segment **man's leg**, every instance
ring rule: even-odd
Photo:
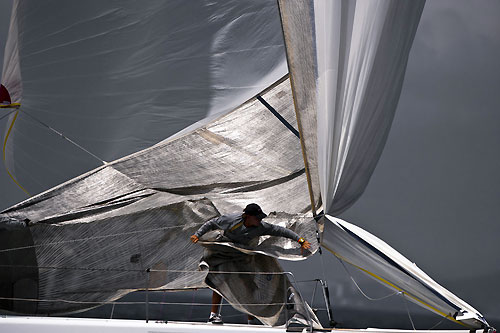
[[[222,298],[222,296],[217,293],[218,292],[213,291],[212,300],[211,312],[217,314],[218,314],[219,305],[220,305]]]
[[[222,298],[223,297],[216,292],[214,290],[212,296],[212,300],[211,313],[208,322],[215,324],[223,324],[223,322],[218,313],[219,311],[219,306],[221,302]]]
[[[247,321],[248,325],[259,325],[261,324],[259,320],[255,317],[251,315],[248,315],[247,317]]]

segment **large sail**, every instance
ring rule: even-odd
[[[301,134],[305,141],[304,145],[307,164],[311,164],[311,178],[315,197],[319,196],[317,187],[321,186],[321,196],[324,210],[335,215],[341,213],[359,198],[367,184],[384,146],[401,90],[408,56],[423,7],[424,1],[401,2],[397,1],[279,1],[290,72],[297,112],[302,121]]]
[[[22,102],[21,109],[10,116],[2,137],[6,168],[29,194],[35,194],[101,165],[102,161],[111,161],[149,147],[200,120],[227,113],[272,84],[287,73],[277,3],[266,1],[153,1],[146,6],[135,1],[88,1],[75,3],[62,0],[51,1],[50,5],[28,0],[15,0],[3,69],[3,82],[15,102]],[[88,152],[63,139],[59,133],[78,144]]]
[[[481,328],[488,327],[488,323],[482,315],[471,306],[441,286],[413,263],[380,239],[359,227],[337,218],[327,215],[323,236],[322,245],[340,259],[361,270],[385,286],[398,292],[408,300],[467,328]]]
[[[411,47],[425,1],[360,0],[356,1],[279,1],[295,104],[302,125],[300,129],[306,163],[312,171],[310,185],[316,198],[318,190],[314,180],[318,180],[324,212],[333,216],[337,215],[349,208],[362,194],[372,174],[385,144],[399,98]],[[401,293],[408,299],[447,318],[471,328],[479,328],[488,325],[482,316],[474,309],[440,286],[389,246],[360,228],[326,215],[323,219],[324,227],[321,244],[340,258]]]
[[[316,228],[312,215],[307,213],[310,207],[299,139],[282,121],[287,122],[291,128],[296,126],[289,81],[285,78],[228,114],[182,136],[165,140],[152,147],[105,165],[3,211],[0,217],[1,237],[8,241],[2,242],[0,257],[10,288],[3,290],[3,308],[12,311],[34,313],[61,313],[86,308],[118,297],[130,291],[148,287],[176,290],[204,287],[205,272],[198,272],[198,264],[202,254],[202,247],[189,243],[189,236],[205,221],[217,215],[241,210],[248,201],[259,202],[265,211],[271,211],[269,222],[283,225],[294,230],[308,239],[315,239]],[[247,305],[274,302],[285,299],[284,290],[293,290],[287,281],[287,289],[270,287],[282,284],[283,276],[279,274],[264,278],[258,274],[253,277],[262,289],[266,283],[272,291],[264,299],[261,292],[256,292],[253,299],[238,292],[240,284],[219,282],[218,288],[231,303],[255,315],[268,324],[284,324],[284,305],[269,307],[264,314]],[[295,260],[304,259],[318,248],[316,244],[306,256],[301,255],[300,246],[291,240],[262,237],[257,247],[241,248],[243,252],[264,253],[267,257],[256,261],[255,271],[282,272],[274,257]],[[269,110],[266,104],[274,107],[281,119]],[[28,302],[20,299],[41,300],[45,302]]]

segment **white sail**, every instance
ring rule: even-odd
[[[15,0],[3,72],[4,84],[17,103],[22,100],[22,107],[15,121],[11,115],[4,134],[7,167],[22,187],[33,195],[103,164],[100,160],[111,161],[151,146],[198,121],[228,112],[270,85],[286,74],[286,64],[276,3],[266,1],[221,1],[217,2],[181,1],[154,1],[145,6],[135,1],[122,1],[118,4],[106,1],[81,2],[55,1],[48,6],[29,0]],[[46,125],[63,134],[96,156],[92,156],[49,130]],[[12,129],[7,137],[8,128],[13,124]]]
[[[433,312],[459,324],[466,328],[475,328],[488,327],[488,323],[480,313],[468,304],[440,285],[410,261],[379,238],[356,226],[340,219],[327,215],[326,219],[330,222],[325,223],[322,245],[340,259],[361,270],[385,286],[399,292],[408,300]]]
[[[319,185],[324,212],[333,215],[338,215],[354,203],[362,194],[373,172],[385,144],[399,98],[412,42],[423,10],[424,1],[326,1],[318,0],[308,1],[279,1],[295,104],[299,115],[302,144],[306,161],[310,171],[309,179],[314,198],[318,196],[317,192]],[[440,286],[418,269],[409,269],[408,260],[381,241],[360,228],[328,216],[323,219],[325,227],[321,244],[337,256],[402,293],[410,300],[443,316],[471,328],[479,328],[488,325],[480,313]]]

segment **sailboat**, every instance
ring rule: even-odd
[[[239,210],[248,202],[259,202],[270,214],[270,222],[287,226],[309,239],[319,238],[309,255],[303,256],[295,243],[263,237],[257,247],[247,248],[237,244],[225,244],[253,254],[255,266],[246,279],[224,272],[215,288],[235,307],[252,314],[268,325],[285,325],[290,314],[300,315],[312,329],[320,328],[311,311],[281,271],[276,259],[300,260],[315,253],[321,247],[412,301],[469,329],[491,330],[483,315],[438,284],[384,242],[360,228],[334,217],[354,203],[364,190],[386,140],[403,81],[407,58],[424,3],[391,1],[353,2],[279,2],[279,15],[275,3],[243,1],[205,4],[191,23],[174,18],[199,7],[199,3],[162,2],[145,9],[132,2],[116,4],[58,4],[57,19],[50,20],[52,9],[20,0],[14,3],[3,77],[7,98],[3,101],[10,117],[3,144],[6,170],[22,190],[27,192],[21,167],[23,147],[42,148],[32,141],[37,128],[58,133],[85,155],[92,155],[92,169],[1,212],[3,247],[1,252],[9,287],[4,292],[3,310],[31,314],[55,314],[81,310],[140,289],[183,290],[205,287],[206,272],[197,270],[202,249],[186,241],[201,223],[217,215]],[[125,151],[113,150],[120,158],[105,159],[85,148],[40,117],[40,112],[65,117],[59,110],[68,110],[83,121],[104,118],[98,126],[123,129],[110,138],[124,142]],[[158,119],[164,91],[168,92],[168,118],[182,120],[171,137],[136,152],[132,133],[139,132],[144,141],[156,139],[164,125]],[[290,77],[285,73],[276,34],[269,28],[281,14]],[[242,53],[251,70],[238,87],[224,85],[241,64]],[[251,293],[241,281],[257,281],[266,295]],[[246,47],[237,36],[243,34],[258,36]],[[167,325],[142,327],[167,332],[181,328]],[[205,83],[198,68],[207,68],[211,69]],[[182,83],[182,77],[201,77],[194,82]],[[206,34],[211,38],[204,46],[187,40],[204,41]],[[168,68],[169,79],[164,79],[161,68]],[[172,48],[165,59],[164,42]],[[180,131],[192,119],[198,122]],[[254,309],[257,303],[270,312]],[[183,328],[187,330],[211,329],[207,327]],[[62,66],[65,76],[53,70]]]

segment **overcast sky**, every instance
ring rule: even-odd
[[[500,37],[500,1],[439,0],[427,2],[415,39],[399,104],[387,144],[378,165],[365,193],[355,205],[343,214],[342,218],[359,225],[383,239],[416,263],[436,280],[478,309],[488,318],[499,320],[500,278],[500,155]],[[24,199],[23,194],[6,177],[2,167],[0,171],[0,210]],[[0,49],[4,47],[10,14],[10,0],[0,0]],[[317,267],[317,260],[306,265]],[[296,263],[284,267],[297,268]],[[3,64],[3,51],[0,58]]]

